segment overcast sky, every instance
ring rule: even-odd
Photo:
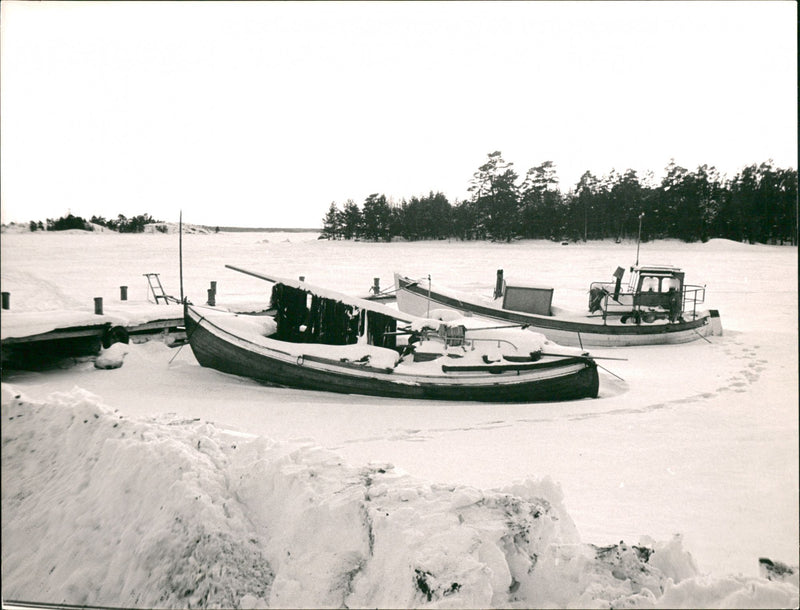
[[[333,200],[341,206],[349,197],[361,204],[370,193],[383,193],[395,201],[440,190],[453,202],[466,197],[471,176],[497,149],[521,174],[547,160],[555,162],[563,191],[575,184],[585,170],[601,175],[630,168],[660,176],[671,157],[690,170],[707,163],[732,176],[743,166],[773,159],[778,166],[797,168],[797,10],[795,2],[354,2],[243,2],[4,2],[0,3],[2,35],[0,156],[3,222],[54,219],[69,212],[85,217],[150,214],[159,219],[176,221],[181,208],[186,223],[272,227],[316,227]]]

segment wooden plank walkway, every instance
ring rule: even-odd
[[[105,313],[99,314],[86,310],[76,311],[44,311],[12,312],[4,309],[2,316],[2,337],[0,341],[3,368],[37,369],[63,358],[97,355],[101,348],[107,348],[118,342],[126,343],[133,338],[146,338],[165,333],[171,337],[169,345],[179,345],[185,337],[181,305],[158,306],[151,303],[126,302],[113,304]]]

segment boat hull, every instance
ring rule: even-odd
[[[270,349],[233,334],[207,320],[193,308],[187,305],[185,319],[187,337],[197,360],[203,366],[269,384],[312,390],[402,398],[494,402],[530,402],[563,401],[597,396],[599,383],[597,368],[593,360],[586,357],[566,357],[554,362],[526,363],[513,370],[494,373],[476,371],[444,372],[440,375],[411,375],[318,357],[292,354],[276,349]]]
[[[404,313],[426,317],[435,309],[447,309],[502,322],[512,325],[527,325],[530,329],[542,333],[550,340],[561,345],[583,347],[615,347],[686,343],[714,334],[709,311],[699,314],[694,320],[670,323],[637,324],[633,323],[623,324],[618,318],[604,323],[600,318],[584,322],[561,318],[513,311],[469,301],[432,290],[395,273],[397,307]]]

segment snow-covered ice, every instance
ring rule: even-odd
[[[100,370],[89,360],[46,372],[3,371],[2,426],[2,583],[4,599],[148,607],[226,606],[643,607],[797,607],[798,599],[797,249],[713,241],[703,245],[664,241],[642,245],[642,261],[682,265],[690,283],[708,283],[708,306],[720,309],[725,335],[684,345],[594,350],[595,354],[627,359],[598,361],[622,380],[603,372],[599,399],[540,405],[494,405],[393,400],[269,387],[197,366],[189,347],[171,349],[159,341],[115,347],[103,354],[122,367]],[[365,294],[377,275],[387,287],[393,271],[432,278],[471,294],[491,293],[496,268],[508,277],[554,286],[556,306],[584,309],[588,285],[628,262],[636,245],[454,242],[372,244],[316,241],[316,235],[240,233],[184,236],[184,283],[189,297],[202,303],[210,280],[218,280],[218,303],[258,303],[268,297],[270,285],[223,268],[225,263],[307,280],[351,294]],[[111,307],[121,285],[130,285],[131,300],[146,300],[145,272],[159,272],[170,293],[178,288],[176,235],[119,235],[108,233],[2,235],[2,286],[12,294],[12,313],[73,310],[102,295]],[[779,563],[772,573],[758,567],[761,556]]]

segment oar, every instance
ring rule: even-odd
[[[605,360],[628,361],[628,358],[607,357],[599,356],[595,356],[591,355],[585,356],[595,360],[600,359]],[[542,352],[541,354],[542,356],[563,357],[572,357],[568,354],[546,353]]]
[[[618,379],[624,382],[625,380],[608,369],[599,364],[595,363],[597,367],[607,372]],[[624,358],[602,357],[587,356],[593,360],[602,359],[619,360],[623,360],[628,361]],[[569,357],[569,356],[561,354],[546,353],[542,352],[541,355],[544,356]]]
[[[488,330],[511,329],[516,328],[527,329],[530,325],[526,323],[521,324],[509,325],[487,327],[471,328],[465,328],[465,332],[481,331]]]

